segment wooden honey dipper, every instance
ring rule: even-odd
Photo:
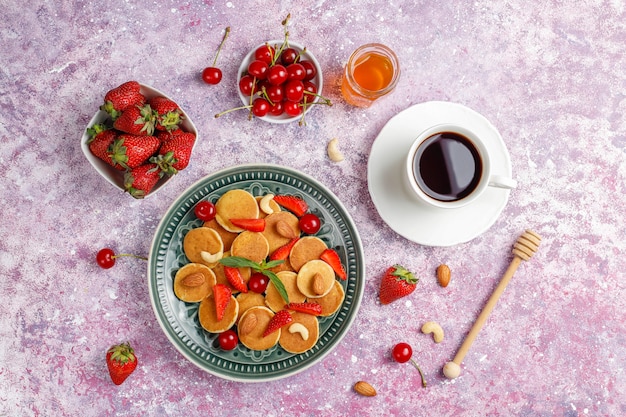
[[[514,257],[500,281],[472,327],[452,361],[447,363],[443,368],[443,372],[446,377],[450,379],[456,378],[460,375],[461,371],[460,365],[468,351],[506,287],[519,266],[522,260],[527,261],[532,257],[537,250],[542,238],[536,233],[530,230],[526,230],[517,240],[512,251]]]

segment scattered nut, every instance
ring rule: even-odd
[[[313,292],[317,295],[323,295],[326,289],[325,285],[325,281],[322,275],[318,272],[313,276],[312,280],[312,288]]]
[[[223,251],[221,250],[216,253],[212,254],[206,251],[202,251],[201,250],[200,255],[203,261],[209,264],[212,264],[218,262],[223,256]]]
[[[344,160],[344,156],[338,148],[338,140],[337,138],[333,138],[328,142],[327,147],[327,153],[330,160],[334,162],[340,162]]]
[[[372,397],[377,395],[377,393],[374,387],[368,383],[364,381],[359,381],[353,386],[354,391],[361,395],[369,397]]]
[[[436,274],[437,272],[437,278],[440,285],[444,288],[448,286],[451,277],[451,273],[450,269],[447,265],[443,264],[441,264],[437,269]]]
[[[433,334],[433,339],[435,343],[439,343],[443,341],[444,337],[444,332],[441,326],[437,322],[431,321],[427,321],[429,322],[424,323],[421,330],[424,334]]]
[[[277,221],[275,226],[278,234],[283,237],[290,239],[297,237],[296,233],[286,220],[280,220],[278,221]]]
[[[269,194],[265,194],[261,199],[259,203],[259,206],[262,211],[266,214],[272,214],[274,211],[272,207],[270,206],[270,202],[274,199],[274,195],[270,193]]]
[[[288,329],[290,333],[298,333],[301,335],[302,339],[306,341],[309,337],[309,333],[308,330],[303,324],[299,323],[293,323]]]
[[[186,276],[181,280],[181,284],[184,286],[189,287],[191,288],[200,286],[205,283],[206,280],[203,274],[199,272],[195,272]]]
[[[258,322],[258,320],[255,314],[251,312],[247,314],[246,314],[244,318],[243,323],[239,323],[238,328],[239,334],[244,336],[250,333],[256,326]]]

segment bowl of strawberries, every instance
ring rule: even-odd
[[[285,40],[273,40],[258,45],[249,52],[243,60],[238,71],[238,93],[244,107],[248,108],[251,115],[272,123],[289,123],[297,120],[304,124],[304,115],[318,104],[332,105],[330,101],[322,96],[323,80],[321,68],[315,56],[301,44]]]
[[[81,138],[81,147],[87,159],[98,173],[116,188],[129,193],[132,197],[140,199],[154,194],[176,174],[187,167],[197,140],[197,130],[193,122],[174,100],[155,88],[133,81],[128,81],[106,92],[102,104],[90,121]]]

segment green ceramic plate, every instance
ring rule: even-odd
[[[194,184],[181,195],[166,212],[157,229],[150,249],[148,280],[151,302],[158,321],[169,340],[180,353],[197,366],[214,375],[231,380],[251,382],[259,382],[287,377],[302,371],[317,363],[335,347],[346,334],[357,313],[363,293],[365,275],[362,245],[354,223],[342,204],[333,193],[311,177],[288,168],[271,165],[246,165],[229,168],[206,177]],[[316,213],[322,220],[323,225],[317,235],[339,253],[348,274],[347,280],[341,281],[346,295],[345,300],[339,311],[330,317],[320,318],[320,336],[316,346],[302,354],[290,354],[278,346],[264,351],[251,351],[240,344],[233,351],[224,351],[219,348],[216,335],[204,331],[199,324],[197,316],[198,304],[181,302],[173,293],[173,279],[177,270],[188,262],[182,248],[183,238],[188,231],[203,224],[193,213],[194,206],[201,200],[216,201],[225,191],[238,188],[246,190],[256,196],[268,193],[298,195],[308,202],[310,211]]]

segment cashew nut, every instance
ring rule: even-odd
[[[200,255],[203,261],[209,264],[217,263],[223,256],[223,251],[221,250],[212,255],[210,252],[204,251],[200,251]]]
[[[299,323],[294,323],[288,329],[290,333],[300,333],[301,336],[303,340],[307,341],[309,337],[309,333],[308,330],[303,324]]]
[[[260,209],[266,214],[272,214],[274,211],[270,204],[274,197],[274,195],[270,193],[271,194],[265,194],[261,199],[259,203]]]
[[[433,339],[435,343],[439,343],[443,341],[444,337],[444,332],[441,326],[437,322],[431,321],[427,321],[429,322],[424,323],[421,329],[422,333],[427,334],[433,333]]]
[[[337,138],[333,138],[328,142],[327,147],[327,154],[331,161],[336,162],[340,162],[344,160],[344,156],[338,148],[338,140]]]

